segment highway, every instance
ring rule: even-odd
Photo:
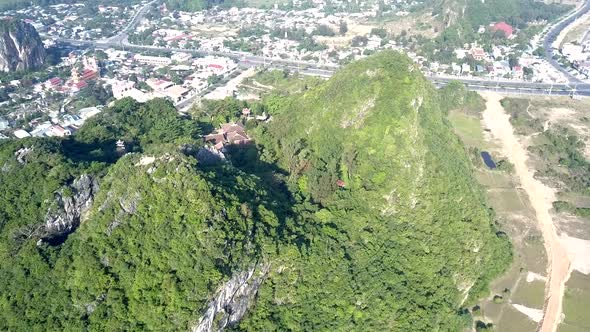
[[[200,56],[212,55],[228,57],[237,60],[242,67],[260,66],[281,69],[287,69],[309,75],[328,77],[332,76],[339,66],[294,60],[261,57],[241,52],[214,52],[195,49],[187,49],[129,44],[128,39],[128,32],[138,24],[145,15],[151,5],[155,4],[159,0],[153,0],[139,9],[127,26],[118,34],[105,40],[88,40],[56,39],[57,43],[67,46],[97,48],[113,48],[138,51],[171,52],[185,52]],[[590,96],[590,83],[585,83],[574,77],[562,67],[553,58],[553,51],[551,44],[563,29],[590,10],[590,0],[587,0],[585,4],[550,28],[544,38],[543,43],[548,61],[569,79],[570,84],[556,84],[470,78],[454,78],[434,76],[426,76],[429,80],[439,87],[447,84],[451,81],[460,81],[468,88],[474,90],[489,90],[504,93],[542,95]]]
[[[137,11],[126,26],[116,35],[111,37],[106,40],[107,42],[120,43],[128,43],[127,39],[128,37],[128,32],[138,24],[145,15],[151,6],[151,5],[155,4],[158,0],[152,0]]]
[[[584,4],[568,16],[560,21],[551,28],[546,34],[543,41],[543,46],[545,53],[545,57],[550,64],[562,73],[563,73],[568,80],[573,83],[583,83],[582,81],[575,77],[559,64],[554,58],[555,54],[555,50],[552,45],[563,29],[564,29],[590,10],[590,0],[587,0]]]

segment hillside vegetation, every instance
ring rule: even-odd
[[[446,123],[437,93],[406,56],[385,52],[348,66],[326,83],[301,95],[286,100],[269,126],[260,128],[257,138],[264,147],[263,153],[266,158],[277,161],[289,174],[289,183],[307,211],[301,213],[318,225],[317,233],[307,234],[310,246],[301,258],[290,257],[261,294],[257,309],[245,323],[246,328],[265,320],[264,330],[285,330],[296,326],[326,330],[376,329],[383,326],[395,330],[458,330],[465,323],[459,313],[460,306],[485,294],[487,283],[505,267],[509,257],[508,244],[495,230],[492,219],[471,173],[471,167],[463,148]],[[338,179],[346,183],[344,188],[338,188]]]
[[[178,116],[170,103],[158,99],[144,104],[123,99],[87,123],[72,138],[12,140],[0,143],[0,302],[0,330],[185,330],[197,323],[221,285],[261,261],[268,265],[268,274],[246,316],[229,329],[242,331],[327,331],[382,330],[408,331],[459,330],[472,324],[469,312],[463,309],[487,293],[487,284],[506,267],[510,260],[510,246],[504,235],[495,229],[493,219],[474,180],[466,152],[445,121],[446,105],[467,106],[477,101],[463,90],[438,93],[403,54],[384,52],[344,68],[330,80],[294,96],[271,96],[259,106],[273,114],[272,122],[249,126],[249,134],[256,138],[257,146],[230,149],[229,163],[202,166],[194,156],[201,144],[198,135],[212,125]],[[57,198],[80,197],[73,183],[84,174],[96,179],[99,189],[86,212],[81,214],[79,227],[59,241],[48,241],[40,231]],[[115,149],[115,141],[125,140],[127,155]],[[214,327],[222,323],[223,315],[215,315]]]

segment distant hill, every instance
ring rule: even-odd
[[[551,21],[558,17],[571,8],[570,6],[554,3],[549,4],[542,1],[530,0],[488,0],[484,1],[476,0],[439,0],[434,3],[433,8],[433,14],[437,14],[441,13],[440,18],[448,26],[459,23],[466,22],[476,29],[481,25],[486,25],[493,22],[504,21],[516,27],[521,28],[525,27],[527,23],[544,20]]]

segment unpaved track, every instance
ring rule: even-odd
[[[563,296],[566,282],[570,274],[570,260],[565,249],[561,243],[550,213],[555,196],[553,190],[534,178],[533,170],[529,169],[527,165],[528,157],[527,152],[521,143],[516,138],[508,115],[500,104],[501,96],[492,92],[486,92],[481,94],[486,100],[486,109],[483,114],[483,121],[492,134],[501,144],[504,155],[514,164],[515,172],[519,179],[522,187],[528,195],[536,216],[539,227],[542,233],[549,263],[548,266],[545,298],[544,315],[538,330],[542,332],[552,332],[556,331],[561,318]]]

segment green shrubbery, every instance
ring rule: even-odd
[[[452,85],[439,96],[404,56],[392,53],[382,53],[348,66],[326,83],[299,96],[284,100],[271,124],[258,128],[257,140],[263,147],[263,158],[277,162],[289,175],[289,184],[306,213],[298,215],[318,225],[320,230],[305,234],[310,246],[302,257],[290,256],[287,270],[272,276],[270,285],[261,291],[257,309],[240,326],[245,329],[282,330],[292,328],[328,330],[372,329],[387,326],[395,330],[459,329],[464,321],[458,313],[462,293],[459,284],[468,284],[468,303],[487,294],[487,284],[506,267],[510,259],[510,245],[504,235],[496,233],[482,195],[472,175],[464,149],[442,118],[445,111],[439,105],[457,105],[457,98],[466,98],[461,93],[453,94]],[[469,103],[480,103],[480,99],[468,96]],[[338,189],[337,180],[342,180],[346,187]]]
[[[530,151],[541,158],[544,162],[542,167],[538,171],[538,175],[553,178],[561,181],[564,185],[564,190],[586,194],[590,194],[590,164],[581,152],[585,145],[577,136],[568,129],[563,127],[555,127],[541,133],[538,138],[541,144],[529,147]]]
[[[568,202],[564,201],[557,201],[553,202],[553,207],[557,213],[563,213],[561,212],[571,213],[578,216],[587,218],[590,217],[590,208],[584,207],[577,207],[574,205]]]
[[[199,128],[235,115],[243,105],[227,101],[204,106],[198,122],[178,115],[170,103],[158,99],[142,105],[126,99],[87,122],[79,132],[67,139],[34,139],[0,142],[0,260],[0,330],[184,330],[196,321],[221,282],[261,258],[271,263],[269,278],[260,288],[256,305],[235,329],[257,331],[288,330],[386,330],[408,331],[459,330],[473,323],[466,307],[488,293],[487,284],[507,267],[510,259],[510,245],[504,234],[496,231],[491,214],[474,179],[464,148],[445,122],[441,97],[405,56],[387,51],[346,67],[331,80],[294,97],[271,96],[260,106],[274,115],[271,122],[253,127],[250,133],[259,144],[243,150],[230,148],[229,163],[205,166],[179,151],[180,146],[199,146]],[[41,224],[54,194],[84,172],[100,178],[100,191],[89,214],[78,230],[59,246],[37,245],[37,238],[26,237],[27,229]],[[22,166],[14,157],[16,149],[35,147]],[[139,152],[120,157],[113,144],[120,139],[126,142],[128,152]],[[145,155],[155,156],[154,161],[140,162]]]

